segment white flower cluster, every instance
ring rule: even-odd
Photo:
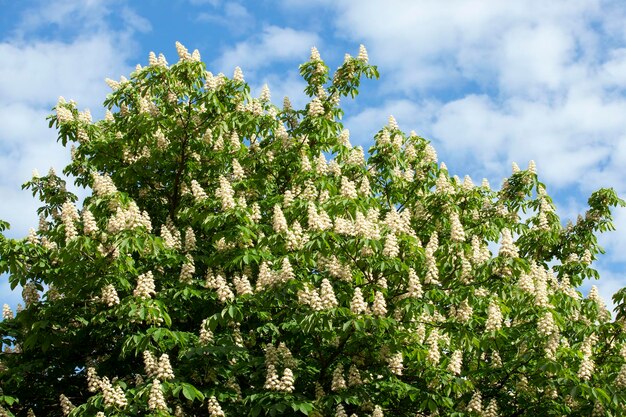
[[[622,365],[618,374],[614,382],[615,386],[619,388],[626,388],[626,364],[622,364]]]
[[[161,381],[158,379],[154,379],[150,390],[148,402],[148,408],[151,410],[162,411],[167,410],[167,404],[166,404],[162,388]]]
[[[347,413],[346,413],[345,409],[342,404],[338,404],[335,411],[335,417],[348,417]]]
[[[301,250],[304,246],[309,240],[309,236],[303,230],[299,222],[295,220],[292,226],[289,230],[288,228],[285,238],[285,246],[287,250],[292,251],[297,250]]]
[[[214,339],[214,336],[209,326],[209,319],[204,319],[201,324],[200,328],[199,339],[200,344],[204,345],[208,345],[213,343]]]
[[[242,274],[240,275],[235,275],[233,278],[233,283],[236,291],[238,295],[249,295],[253,294],[253,290],[250,282],[246,274]]]
[[[27,307],[38,302],[40,299],[40,295],[36,285],[33,281],[29,281],[23,286],[22,293],[22,297]]]
[[[219,178],[219,185],[215,193],[218,198],[220,199],[221,203],[222,210],[226,211],[234,209],[236,205],[234,197],[234,191],[230,183],[222,174]]]
[[[588,294],[587,298],[592,301],[596,304],[600,312],[604,312],[606,309],[606,305],[604,301],[600,295],[598,289],[596,285],[592,285],[592,286]]]
[[[407,289],[407,294],[409,297],[418,299],[423,296],[423,290],[418,276],[413,268],[409,268],[408,280]]]
[[[381,407],[378,405],[376,405],[372,414],[372,417],[384,417],[384,414]]]
[[[295,366],[296,364],[290,351],[282,341],[277,348],[271,345],[268,345],[265,350],[266,381],[264,387],[267,390],[277,391],[289,393],[293,392],[295,379],[291,368]],[[283,369],[283,374],[281,378],[278,377],[277,368],[282,365]]]
[[[343,197],[351,199],[355,199],[358,197],[355,183],[343,175],[341,178],[340,195]]]
[[[225,415],[220,405],[215,396],[211,396],[208,401],[208,410],[210,417],[224,417]]]
[[[94,194],[100,197],[105,197],[117,193],[117,189],[112,180],[107,174],[101,175],[96,172],[95,171],[92,175],[93,180],[92,187]]]
[[[274,205],[273,218],[273,228],[276,233],[287,232],[288,230],[288,225],[285,217],[280,205]]]
[[[3,320],[10,320],[14,318],[14,314],[12,310],[8,304],[4,304],[3,306],[3,310],[2,314]]]
[[[331,283],[326,277],[322,281],[320,289],[311,289],[305,285],[304,290],[298,291],[298,303],[310,306],[313,310],[318,311],[337,307],[338,303]]]
[[[74,117],[73,112],[64,104],[67,104],[64,98],[61,95],[55,108],[57,115],[58,123],[63,124],[68,123],[74,121]]]
[[[347,385],[344,376],[344,368],[342,364],[338,364],[335,368],[332,375],[331,390],[335,392],[346,389]]]
[[[478,237],[474,235],[471,242],[472,250],[472,256],[471,258],[474,265],[479,265],[485,262],[490,259],[491,255],[487,245],[482,243]]]
[[[503,318],[500,308],[498,304],[495,299],[491,299],[489,304],[488,309],[487,319],[485,325],[485,331],[489,332],[494,331],[500,330],[502,328]]]
[[[236,66],[234,70],[233,77],[233,79],[234,81],[243,83],[244,81],[244,77],[243,72],[239,66]]]
[[[535,301],[538,306],[543,307],[547,307],[550,305],[549,300],[548,281],[552,279],[551,273],[543,267],[539,266],[533,261],[531,264],[531,274],[533,278],[534,288]]]
[[[372,313],[376,316],[384,316],[387,314],[386,301],[384,296],[381,291],[377,291],[375,292],[374,301],[372,307]]]
[[[310,202],[308,206],[308,226],[309,230],[316,231],[322,231],[332,229],[333,225],[332,221],[328,214],[321,208],[318,210],[314,203]]]
[[[466,411],[470,413],[472,412],[478,414],[478,415],[482,415],[482,396],[480,391],[476,390],[473,394],[466,408]]]
[[[427,355],[428,360],[431,364],[436,365],[439,363],[441,355],[439,348],[440,335],[437,328],[433,328],[430,333],[426,342],[429,348]]]
[[[388,258],[395,258],[399,256],[400,252],[398,241],[395,233],[392,232],[386,235],[383,251],[383,255]]]
[[[119,385],[114,387],[107,377],[102,377],[104,378],[99,379],[99,388],[102,392],[105,407],[115,407],[124,408],[128,405],[128,401],[122,389]]]
[[[67,397],[63,394],[61,394],[59,398],[60,402],[61,409],[64,416],[68,416],[72,411],[75,407]]]
[[[330,258],[320,257],[318,261],[318,266],[327,272],[333,277],[343,281],[350,282],[352,281],[352,271],[350,266],[342,263],[334,254]]]
[[[117,233],[123,230],[131,230],[138,227],[145,227],[149,232],[152,231],[152,227],[150,218],[146,210],[142,212],[134,201],[129,203],[128,208],[117,207],[116,212],[113,217],[109,220],[107,229],[109,233]]]
[[[595,363],[592,357],[593,351],[592,353],[593,347],[598,340],[598,338],[594,333],[586,338],[583,342],[581,349],[583,356],[577,375],[581,380],[585,381],[590,379],[595,369]]]
[[[350,305],[350,309],[353,314],[364,314],[368,312],[368,308],[367,304],[364,300],[361,288],[355,288],[353,297]]]
[[[85,235],[93,235],[97,233],[98,229],[96,221],[94,216],[89,209],[85,208],[82,212],[83,230]]]
[[[390,230],[397,234],[405,234],[415,236],[415,233],[411,226],[411,212],[407,207],[399,213],[393,206],[385,216],[384,223]],[[374,218],[374,219],[378,217],[378,212],[370,214],[368,211],[368,218]],[[373,215],[377,215],[374,217]]]
[[[392,355],[388,358],[388,366],[390,370],[393,374],[400,375],[402,375],[403,365],[403,357],[402,352],[397,352],[396,354]]]
[[[425,254],[427,271],[424,280],[424,284],[428,284],[439,285],[439,273],[436,262],[436,259],[434,255],[435,252],[438,248],[439,244],[438,235],[435,230],[431,235],[430,239],[425,249]]]
[[[78,235],[74,222],[80,219],[78,212],[74,204],[69,201],[67,201],[62,204],[61,219],[65,229],[65,235],[66,243],[76,238]]]
[[[208,270],[206,275],[205,286],[209,288],[215,289],[217,295],[220,302],[225,303],[234,300],[234,294],[228,283],[224,277],[219,273],[213,275],[212,271]]]
[[[155,287],[154,277],[151,271],[139,275],[137,279],[137,285],[133,293],[134,296],[143,299],[147,299],[156,294]]]
[[[105,304],[109,307],[119,304],[120,302],[117,292],[113,284],[108,284],[102,288],[102,293],[100,299]]]
[[[185,284],[189,284],[191,283],[196,270],[194,260],[191,254],[187,254],[185,257],[185,260],[181,268],[181,271],[179,277],[180,282]]]
[[[501,233],[501,239],[499,253],[500,256],[514,258],[519,256],[518,248],[516,246],[513,241],[512,235],[510,229],[503,229]]]
[[[378,218],[379,218],[379,211],[376,209],[370,209],[365,214],[359,211],[356,212],[354,222],[346,223],[345,227],[348,229],[346,234],[361,237],[370,240],[377,240],[381,238],[380,226]],[[389,232],[395,234],[400,232],[392,226],[390,226],[391,232]]]
[[[451,311],[451,315],[455,317],[458,321],[462,323],[466,323],[472,318],[473,312],[473,308],[469,303],[467,299],[464,299],[458,307]]]
[[[196,238],[194,230],[190,227],[187,227],[185,231],[184,249],[186,252],[190,252],[195,250],[196,248]]]
[[[291,264],[288,258],[286,256],[282,261],[280,271],[272,271],[270,262],[264,261],[260,265],[259,273],[256,284],[256,292],[262,291],[272,286],[287,282],[295,277]]]
[[[463,355],[461,350],[455,350],[452,355],[448,364],[447,369],[450,372],[458,376],[461,372],[462,366]]]
[[[308,115],[311,117],[316,117],[323,116],[325,112],[324,107],[322,103],[318,97],[314,97],[308,106]]]
[[[200,202],[208,198],[208,196],[200,184],[195,180],[195,179],[191,181],[191,192],[196,202]]]
[[[465,232],[459,218],[459,214],[453,211],[450,215],[451,233],[451,240],[455,242],[465,242]]]
[[[169,359],[169,355],[165,353],[160,356],[158,362],[155,357],[150,351],[147,350],[143,352],[144,363],[146,374],[150,377],[156,378],[159,380],[169,380],[174,378],[173,368],[172,367]]]
[[[175,249],[182,249],[181,235],[180,231],[176,229],[169,218],[166,223],[161,226],[160,235],[163,240],[163,243],[166,248]]]
[[[487,407],[482,415],[484,417],[497,417],[499,416],[499,412],[496,399],[491,399]]]

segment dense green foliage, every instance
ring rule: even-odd
[[[624,203],[610,190],[599,190],[589,198],[589,210],[574,223],[563,227],[532,163],[527,170],[516,169],[499,191],[451,176],[426,139],[400,131],[393,118],[378,133],[366,159],[362,148],[352,146],[341,122],[340,97],[356,96],[361,78],[379,77],[364,51],[347,59],[332,76],[316,50],[300,68],[311,102],[302,110],[272,105],[268,89],[253,99],[239,69],[233,79],[209,73],[197,54],[177,45],[180,61],[172,66],[154,55],[127,80],[109,81],[114,91],[106,98],[107,117],[95,123],[73,103],[60,100],[50,121],[63,145],[73,144],[72,161],[64,172],[94,192],[75,207],[77,199],[54,172],[34,178],[24,186],[42,201],[40,228],[21,241],[0,236],[0,272],[8,272],[12,287],[24,286],[25,308],[15,314],[6,307],[0,329],[4,350],[0,357],[0,415],[77,416],[261,416],[265,415],[358,416],[501,416],[625,415],[626,339],[622,317],[613,320],[594,288],[586,299],[576,289],[585,279],[598,277],[591,264],[601,250],[595,234],[612,229],[610,208]]]

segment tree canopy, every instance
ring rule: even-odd
[[[616,293],[617,317],[613,319],[594,286],[586,298],[577,289],[585,280],[599,277],[592,264],[601,251],[596,234],[612,229],[611,207],[625,204],[611,189],[600,189],[589,197],[589,209],[573,224],[563,225],[532,161],[525,171],[516,166],[499,190],[451,175],[427,139],[400,131],[394,117],[377,133],[367,155],[361,146],[353,146],[341,120],[340,98],[357,95],[361,79],[379,77],[362,46],[357,57],[348,56],[333,75],[315,48],[300,69],[310,101],[303,109],[294,109],[286,97],[281,108],[273,104],[267,87],[255,98],[238,67],[231,78],[209,72],[199,55],[177,43],[179,62],[169,65],[163,55],[150,54],[149,63],[119,81],[107,80],[113,91],[105,100],[106,118],[93,122],[90,113],[61,98],[49,119],[63,146],[72,146],[72,161],[63,172],[92,191],[82,202],[53,170],[24,184],[41,202],[39,227],[22,240],[0,235],[0,272],[7,272],[12,287],[22,286],[25,306],[15,313],[5,304],[0,332],[4,348],[0,358],[0,416],[370,416],[617,416],[626,414],[626,334],[624,328],[624,291]]]

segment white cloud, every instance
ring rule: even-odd
[[[35,42],[26,44],[0,43],[0,55],[4,58],[0,64],[0,90],[2,102],[18,102],[36,106],[50,106],[61,94],[68,99],[75,99],[82,106],[96,107],[100,105],[108,90],[103,81],[105,77],[117,78],[131,69],[124,62],[126,57],[113,40],[102,36],[94,36],[87,38],[82,38],[70,43],[60,42]]]
[[[319,45],[320,39],[314,32],[300,31],[290,28],[283,28],[275,26],[268,26],[263,29],[262,33],[237,44],[231,49],[226,50],[215,62],[215,66],[225,73],[231,73],[236,66],[241,67],[244,72],[261,69],[277,63],[299,59],[304,62],[308,57],[308,51],[312,46]]]
[[[577,186],[587,190],[598,186],[623,185],[619,168],[623,158],[626,105],[626,77],[622,74],[626,68],[626,38],[616,30],[615,16],[625,16],[626,9],[611,2],[591,0],[572,3],[567,1],[455,1],[451,2],[399,0],[390,4],[373,1],[351,2],[326,2],[336,13],[335,26],[340,35],[368,45],[370,61],[380,66],[384,93],[400,97],[418,95],[428,101],[433,94],[445,89],[453,93],[449,100],[431,108],[431,117],[420,116],[407,120],[409,126],[430,137],[448,153],[469,167],[487,168],[495,176],[506,174],[512,161],[537,160],[545,180],[558,187]],[[363,110],[362,119],[368,119],[369,110]],[[602,13],[611,5],[611,16]]]

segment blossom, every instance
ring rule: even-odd
[[[221,203],[222,210],[226,211],[234,209],[236,205],[234,198],[234,191],[229,181],[222,175],[219,178],[219,185],[215,193],[216,196],[220,199]],[[243,175],[243,172],[240,174]]]
[[[486,417],[498,417],[499,415],[496,399],[491,399],[487,407],[484,411],[483,416]]]
[[[220,405],[215,396],[211,396],[208,401],[208,410],[210,417],[224,417],[225,415]]]
[[[290,393],[293,392],[294,388],[294,378],[293,373],[291,369],[286,367],[283,371],[283,375],[280,381],[280,390],[284,392]]]
[[[382,316],[386,315],[387,312],[386,303],[384,296],[380,291],[376,291],[372,308],[372,313],[377,316]]]
[[[160,380],[168,380],[174,378],[174,374],[173,369],[170,363],[168,354],[165,353],[160,356],[156,368],[156,378]]]
[[[350,306],[351,312],[355,314],[359,314],[366,313],[368,308],[364,300],[361,289],[357,287],[354,291],[354,294]]]
[[[448,364],[447,369],[450,372],[456,375],[458,375],[461,373],[461,369],[463,356],[461,351],[459,350],[455,350],[452,355]]]
[[[95,195],[102,197],[105,197],[113,194],[117,192],[117,189],[110,177],[106,174],[100,176],[96,171],[92,175],[93,182],[92,183],[92,189]]]
[[[151,296],[156,294],[155,287],[154,278],[152,272],[148,270],[148,272],[139,275],[137,279],[137,285],[133,293],[134,296],[143,299],[151,298]]]
[[[84,233],[87,235],[92,235],[96,233],[98,229],[95,219],[93,215],[89,209],[84,209],[82,213],[83,227]]]
[[[439,349],[439,344],[440,336],[438,330],[435,328],[433,328],[430,333],[426,342],[429,348],[427,355],[428,361],[435,365],[439,363],[441,355]]]
[[[14,314],[12,310],[8,304],[4,304],[3,306],[3,310],[2,317],[3,315],[3,320],[10,320],[14,318]]]
[[[209,327],[209,320],[205,318],[202,322],[200,329],[199,338],[199,342],[203,345],[207,345],[213,343],[213,334]]]
[[[286,219],[280,206],[278,204],[274,206],[273,219],[273,227],[274,231],[278,233],[287,231],[288,227]]]
[[[243,83],[244,82],[244,78],[243,73],[240,67],[238,66],[236,66],[234,70],[233,77],[233,79],[234,81]]]
[[[193,257],[189,254],[187,254],[183,263],[179,277],[180,282],[187,284],[191,283],[196,270]]]
[[[438,285],[439,272],[434,254],[437,249],[439,244],[437,232],[436,231],[431,234],[431,237],[425,249],[425,256],[426,260],[427,272],[424,281],[425,284],[429,284]]]
[[[465,241],[465,233],[462,225],[460,221],[458,213],[454,212],[450,213],[451,233],[451,240],[457,242],[461,242]]]
[[[101,299],[109,308],[120,303],[120,301],[117,292],[113,284],[108,284],[102,288],[102,292]]]
[[[499,256],[510,257],[518,257],[518,250],[513,241],[510,229],[503,229],[501,233],[502,237],[500,242],[501,246],[499,252]]]
[[[63,394],[61,394],[59,398],[61,409],[64,416],[68,416],[75,407],[67,397]]]
[[[387,234],[383,250],[383,255],[389,258],[396,258],[399,254],[399,247],[397,239],[394,232]]]
[[[499,306],[496,301],[492,299],[489,304],[488,309],[488,314],[487,319],[485,325],[485,330],[489,332],[490,331],[496,331],[501,329],[503,320],[502,314]]]
[[[74,204],[68,201],[66,201],[62,206],[61,219],[65,228],[65,233],[66,243],[76,238],[78,235],[74,222],[79,220],[78,212]]]
[[[149,393],[148,406],[149,410],[167,410],[167,405],[164,397],[161,383],[158,379],[154,379]]]
[[[100,381],[100,390],[102,391],[105,407],[116,407],[123,408],[127,406],[128,402],[121,387],[119,386],[113,387],[113,386],[107,377],[103,377]]]
[[[332,377],[331,390],[335,392],[346,389],[346,382],[344,378],[344,368],[342,364],[338,364],[335,368],[333,372]]]
[[[238,295],[248,295],[253,293],[251,284],[249,280],[245,274],[240,275],[242,276],[236,276],[233,278],[233,282],[236,291]]]
[[[368,63],[368,54],[366,49],[365,46],[361,44],[359,47],[359,51],[357,59],[365,63]]]
[[[397,352],[397,353],[391,356],[388,360],[388,365],[391,372],[397,375],[402,375],[403,365],[403,357],[402,352]]]
[[[314,97],[308,106],[308,114],[310,117],[314,117],[323,116],[325,112],[324,107],[322,103],[318,97]]]
[[[476,390],[473,394],[467,406],[466,411],[469,412],[473,412],[479,414],[483,413],[482,412],[482,396],[480,391]]]

